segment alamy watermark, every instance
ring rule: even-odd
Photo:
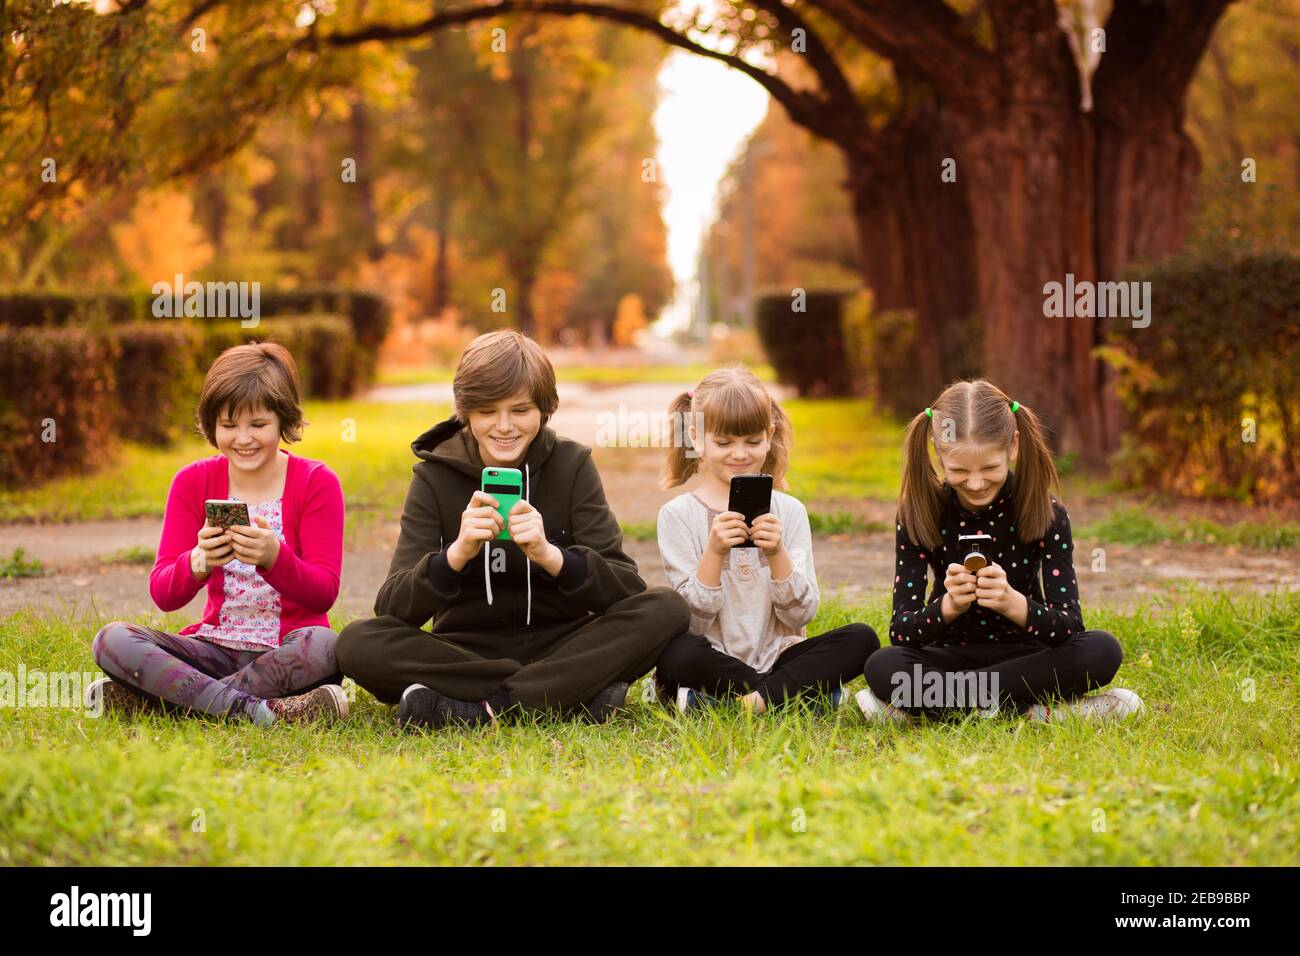
[[[892,689],[890,703],[901,709],[965,709],[976,708],[991,711],[997,708],[999,699],[999,674],[995,671],[923,671],[921,664],[916,663],[910,673],[904,670],[895,672],[891,678]]]
[[[98,696],[93,704],[88,704],[85,698],[85,690],[92,682],[105,676],[99,672],[57,671],[27,670],[26,666],[20,663],[16,672],[0,671],[0,708],[56,708],[83,709],[88,717],[99,718],[103,712],[102,697]]]
[[[619,447],[684,448],[686,457],[697,458],[700,453],[691,440],[692,425],[697,437],[704,436],[704,417],[702,412],[659,412],[631,411],[626,403],[621,403],[616,412],[600,412],[597,416],[596,443],[598,447]]]
[[[158,318],[196,317],[201,318],[241,318],[241,327],[248,328],[256,327],[260,321],[260,282],[210,281],[204,284],[194,280],[186,281],[183,274],[177,273],[173,282],[161,281],[154,283],[151,289],[153,294],[152,315]]]
[[[1073,273],[1067,273],[1065,284],[1054,281],[1045,284],[1043,288],[1044,299],[1043,316],[1051,318],[1093,318],[1131,318],[1132,328],[1147,328],[1151,323],[1151,282],[1147,281],[1094,282],[1085,280],[1076,283]]]

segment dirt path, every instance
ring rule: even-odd
[[[111,618],[139,614],[153,609],[147,590],[148,564],[103,564],[102,557],[129,548],[154,549],[161,526],[156,518],[43,528],[0,526],[0,553],[8,553],[17,545],[44,562],[54,572],[44,577],[0,580],[0,616],[26,608],[70,617],[93,611]],[[1293,552],[1234,551],[1206,545],[1140,547],[1107,545],[1105,572],[1092,572],[1090,561],[1080,560],[1080,588],[1085,607],[1098,604],[1122,608],[1191,585],[1260,593],[1300,590],[1300,572]],[[893,537],[887,534],[818,536],[815,551],[819,579],[824,591],[852,600],[885,594],[892,583]],[[345,551],[342,589],[337,608],[345,616],[367,615],[387,571],[391,552],[381,547]],[[653,541],[627,541],[626,547],[651,585],[666,584],[658,551]],[[388,544],[396,539],[396,525],[388,524],[375,529],[372,540]],[[201,613],[201,597],[186,610],[192,617]]]

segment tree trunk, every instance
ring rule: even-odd
[[[935,98],[926,93],[880,134],[884,158],[846,151],[848,179],[859,243],[861,267],[867,285],[872,288],[876,310],[911,309],[916,317],[919,365],[917,372],[926,391],[936,394],[953,380],[979,366],[978,357],[958,362],[943,346],[946,336],[959,333],[954,326],[974,320],[978,303],[974,235],[964,176],[958,169],[956,182],[940,182],[943,161],[956,156],[956,136],[951,115],[942,109]]]

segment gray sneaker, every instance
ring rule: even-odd
[[[162,708],[157,701],[132,691],[126,685],[111,678],[105,677],[94,681],[86,687],[84,694],[85,709],[98,715],[109,712],[125,717],[134,717],[142,714],[160,712]]]
[[[1029,721],[1049,723],[1059,722],[1072,715],[1087,719],[1104,721],[1117,720],[1144,713],[1145,707],[1140,697],[1134,692],[1125,688],[1110,688],[1072,701],[1053,704],[1034,704],[1026,711]]]

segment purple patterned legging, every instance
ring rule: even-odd
[[[288,697],[327,683],[342,681],[335,655],[336,634],[330,629],[317,626],[300,628],[286,634],[280,647],[262,651],[229,649],[195,637],[176,635],[132,623],[114,622],[103,627],[93,640],[92,650],[95,661],[106,674],[147,698],[160,699],[184,708],[231,719],[251,718],[257,705],[267,698]]]

